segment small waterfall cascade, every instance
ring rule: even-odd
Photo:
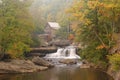
[[[79,57],[76,53],[76,48],[73,46],[69,46],[65,48],[59,48],[56,53],[47,54],[44,58],[54,58],[67,59],[80,59],[80,55]]]

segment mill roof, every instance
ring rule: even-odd
[[[56,22],[48,22],[48,25],[52,28],[57,30],[61,28],[59,24]]]

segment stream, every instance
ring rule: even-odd
[[[61,48],[60,47],[56,53],[48,54],[44,57],[46,60],[50,60],[54,65],[57,65],[53,68],[49,69],[45,71],[38,72],[32,73],[14,74],[6,74],[2,75],[1,73],[0,77],[0,80],[113,80],[113,78],[107,74],[99,70],[91,69],[82,69],[80,68],[81,62],[82,61],[78,62],[79,60],[80,58],[81,60],[80,56],[77,55],[76,52],[75,48],[71,46],[66,48],[65,49]],[[78,60],[77,63],[78,64],[68,65],[67,65],[59,63],[59,59],[60,60],[62,59],[74,59]]]
[[[31,73],[17,74],[12,74],[0,75],[0,80],[113,80],[113,78],[107,74],[101,71],[92,69],[80,69],[79,67],[73,66],[67,66],[65,67],[56,67],[48,70],[35,73]]]

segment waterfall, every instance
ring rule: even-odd
[[[44,58],[59,58],[62,59],[60,58],[65,59],[80,59],[80,55],[79,57],[76,53],[76,48],[73,46],[69,46],[65,48],[59,48],[56,53],[47,54]]]

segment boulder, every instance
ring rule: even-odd
[[[82,68],[91,68],[91,66],[87,64],[83,64],[79,67]]]
[[[76,64],[78,62],[76,60],[68,59],[63,59],[65,60],[60,60],[59,62],[64,64],[71,65]]]
[[[52,67],[55,66],[51,63],[39,57],[34,57],[32,60],[33,63],[37,65],[48,67]]]
[[[43,70],[46,70],[48,68],[46,67],[36,65],[32,62],[29,60],[12,60],[9,62],[0,62],[0,73],[22,73],[35,72]]]

